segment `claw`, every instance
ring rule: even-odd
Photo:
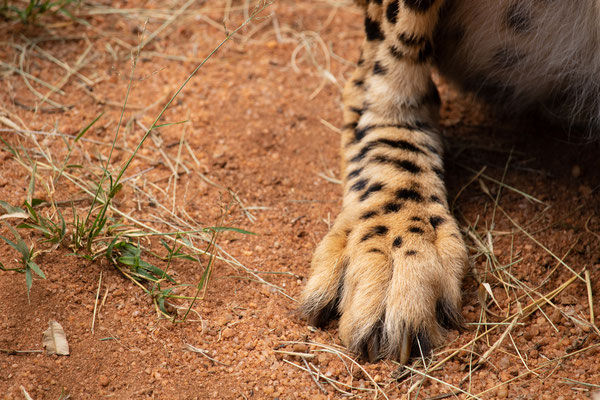
[[[369,362],[373,363],[380,359],[380,349],[382,330],[382,324],[380,323],[375,329],[373,333],[368,341],[367,346]]]
[[[412,348],[412,336],[407,328],[403,329],[402,340],[400,345],[400,349],[399,360],[400,364],[405,365],[407,364],[411,354]]]

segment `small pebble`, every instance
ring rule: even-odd
[[[294,352],[305,353],[309,350],[307,345],[303,343],[295,343],[293,346],[293,350]]]
[[[508,398],[508,388],[505,386],[501,386],[503,387],[498,388],[497,393],[497,398]]]
[[[107,376],[103,375],[100,375],[98,378],[98,380],[101,386],[107,386],[109,384],[109,380]]]

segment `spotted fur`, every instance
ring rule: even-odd
[[[440,101],[430,70],[435,67],[444,75],[461,86],[512,110],[525,110],[537,107],[572,124],[583,123],[592,131],[600,121],[599,89],[600,0],[356,0],[364,10],[365,39],[357,68],[344,89],[344,131],[342,137],[342,167],[344,178],[343,207],[332,228],[316,249],[312,263],[312,273],[302,294],[301,309],[313,324],[322,325],[331,317],[340,316],[339,335],[348,347],[371,360],[390,357],[405,363],[411,355],[425,353],[442,342],[445,328],[462,326],[460,285],[466,266],[467,253],[456,222],[449,211],[444,183],[443,151],[437,126]]]

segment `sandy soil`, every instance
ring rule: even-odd
[[[179,227],[176,216],[203,227],[221,223],[255,232],[255,236],[229,232],[219,236],[219,245],[257,275],[217,260],[203,299],[196,301],[186,323],[173,323],[158,315],[149,296],[102,258],[93,262],[74,256],[66,245],[35,258],[48,279],[35,279],[28,302],[24,275],[5,271],[0,274],[0,398],[24,399],[23,389],[34,399],[74,398],[163,399],[245,398],[318,399],[345,397],[433,399],[470,397],[466,393],[489,399],[587,399],[600,387],[600,336],[590,321],[589,293],[600,293],[600,207],[597,144],[582,146],[555,127],[527,121],[507,121],[439,81],[443,100],[442,123],[449,147],[447,169],[450,198],[470,246],[472,269],[465,280],[463,314],[469,324],[466,332],[448,332],[448,343],[427,360],[416,360],[407,370],[388,360],[374,364],[352,361],[340,352],[335,323],[325,330],[313,330],[295,313],[298,296],[308,272],[312,251],[339,211],[341,186],[322,176],[339,176],[340,89],[351,73],[363,35],[359,11],[343,2],[281,0],[266,9],[262,19],[254,21],[221,49],[189,83],[163,118],[163,122],[189,121],[184,124],[162,128],[146,142],[127,173],[128,183],[114,201],[118,210],[165,233]],[[124,161],[167,100],[199,62],[225,37],[221,22],[227,13],[230,32],[244,20],[245,2],[210,2],[165,1],[131,1],[83,3],[77,15],[84,23],[47,15],[34,26],[0,20],[0,139],[29,152],[41,164],[43,151],[62,161],[71,141],[57,134],[74,135],[100,113],[105,113],[72,154],[77,163],[97,166],[108,156],[132,71],[132,48],[149,37],[138,59],[113,163],[115,169]],[[0,151],[0,199],[18,206],[26,199],[31,174],[3,147]],[[72,218],[70,199],[81,213],[91,204],[88,196],[64,179],[54,188],[37,182],[35,197],[58,201],[67,219]],[[72,355],[65,357],[17,350],[42,350],[41,338],[49,320],[58,320],[66,331]],[[197,285],[206,266],[206,257],[200,263],[178,260],[169,269],[178,282]],[[15,251],[1,242],[0,261],[8,267],[18,267]],[[40,99],[50,90],[39,81],[63,87],[42,104]],[[190,302],[172,301],[181,316]],[[29,244],[42,236],[21,229]],[[599,325],[600,296],[591,301]],[[160,254],[165,252],[154,239],[146,244]],[[234,191],[251,218],[224,188]],[[181,287],[177,293],[193,294],[193,288]],[[7,226],[1,225],[0,235],[11,236]],[[204,350],[200,353],[189,351],[189,345]],[[261,283],[257,276],[282,289]],[[588,290],[584,270],[591,276]],[[48,206],[38,211],[49,216]],[[219,218],[229,206],[224,222]]]

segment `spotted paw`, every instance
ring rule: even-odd
[[[312,262],[312,273],[302,294],[301,310],[312,325],[322,327],[331,319],[339,316],[339,337],[348,348],[371,361],[390,357],[405,364],[410,357],[428,353],[443,342],[443,329],[462,326],[460,310],[461,295],[460,287],[466,260],[466,249],[455,222],[442,202],[416,198],[417,192],[396,193],[393,202],[386,196],[343,210],[331,230],[316,249]]]

